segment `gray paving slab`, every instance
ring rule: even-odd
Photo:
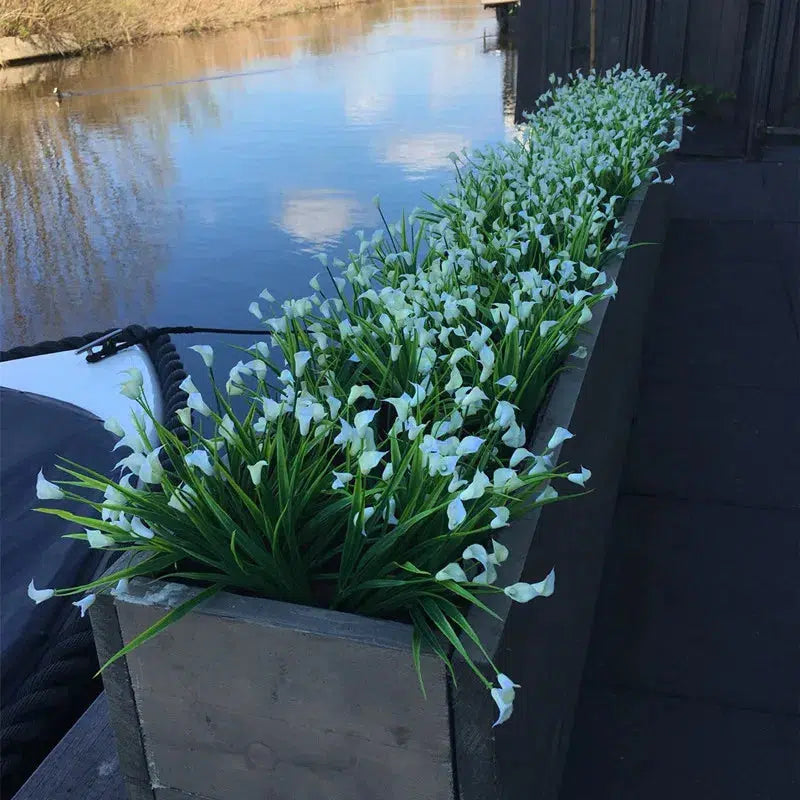
[[[734,709],[706,703],[639,693],[586,689],[582,696],[560,800],[766,800],[792,800],[800,795],[800,718]]]
[[[794,509],[800,508],[800,401],[797,392],[753,387],[696,387],[650,380],[642,386],[637,414],[633,427],[621,492],[628,494],[659,495],[749,506]]]
[[[590,684],[625,686],[671,694],[710,699],[738,707],[783,713],[800,713],[800,511],[752,509],[692,502],[625,496],[619,499],[584,678]]]
[[[790,289],[785,283],[786,269],[782,262],[756,261],[735,261],[693,253],[686,255],[673,248],[664,258],[652,305],[644,347],[643,378],[704,385],[773,387],[800,390],[800,344]]]
[[[699,160],[687,160],[680,163],[675,170],[676,178],[673,214],[675,218],[785,222],[796,222],[800,220],[800,162],[762,162]]]

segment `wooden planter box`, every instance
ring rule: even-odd
[[[592,492],[583,498],[542,508],[502,532],[512,556],[502,569],[503,581],[538,580],[555,564],[558,588],[551,598],[514,608],[503,594],[493,598],[502,624],[479,612],[470,618],[499,667],[521,684],[511,721],[492,730],[496,710],[488,693],[461,661],[457,688],[449,685],[443,665],[431,654],[422,656],[427,698],[422,697],[412,663],[410,625],[229,594],[218,595],[105,671],[104,681],[123,774],[131,800],[499,800],[512,797],[556,799],[577,699],[610,527],[636,399],[644,323],[665,231],[667,186],[640,187],[625,210],[624,227],[632,242],[656,243],[629,250],[606,271],[620,284],[617,299],[597,306],[582,339],[590,354],[560,376],[545,408],[532,449],[541,453],[555,426],[564,425],[576,434],[563,446],[559,460],[593,469]],[[90,611],[101,662],[196,590],[180,584],[134,580],[127,598],[100,597]]]

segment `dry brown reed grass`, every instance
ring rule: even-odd
[[[155,0],[38,0],[5,0],[0,6],[0,36],[38,37],[55,45],[66,36],[87,48],[107,46],[135,41],[158,35],[227,28],[238,24],[285,14],[328,7],[361,0]]]

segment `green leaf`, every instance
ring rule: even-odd
[[[130,652],[137,647],[155,636],[170,625],[176,622],[205,600],[219,592],[223,587],[218,583],[207,588],[170,611],[158,621],[134,638],[103,664],[95,675],[96,678],[110,665]]]

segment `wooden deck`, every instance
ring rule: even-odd
[[[781,800],[800,797],[800,414],[800,146],[767,148],[763,162],[684,160],[676,170],[676,199],[648,321],[639,401],[610,543],[560,799],[668,800],[677,796],[734,800]]]

